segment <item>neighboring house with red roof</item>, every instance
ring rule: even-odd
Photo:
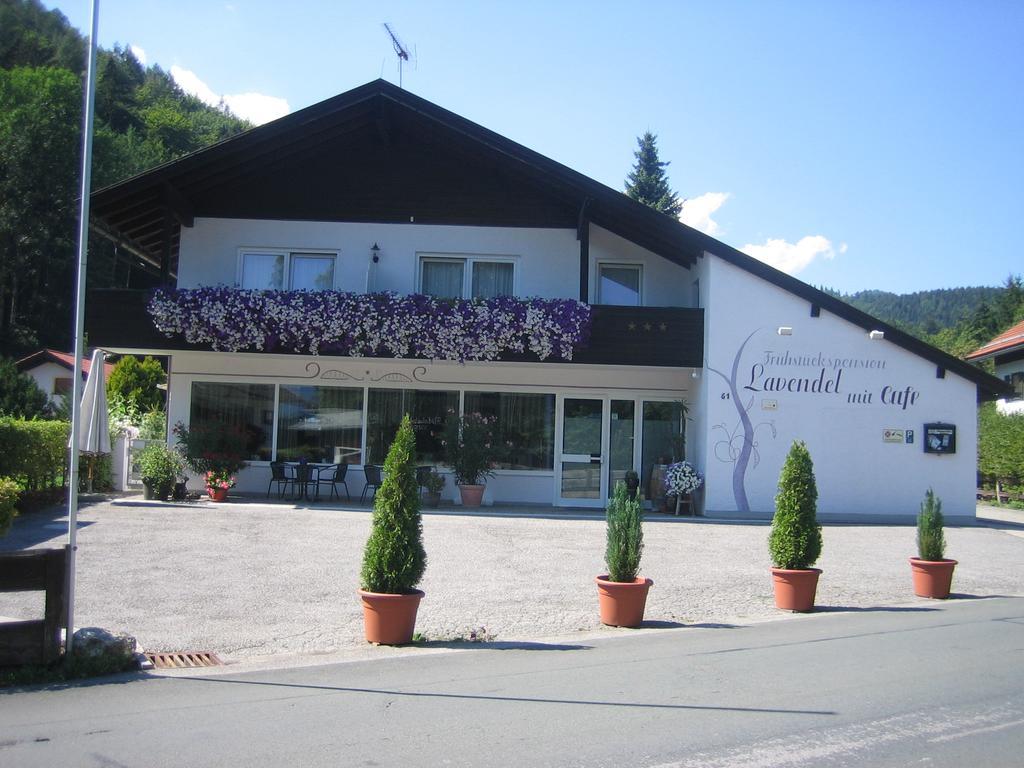
[[[58,403],[61,396],[71,396],[74,365],[74,354],[48,349],[43,349],[15,362],[18,372],[30,375],[47,395],[52,403]],[[82,362],[83,381],[87,379],[90,371],[91,361],[87,355]],[[114,366],[107,362],[104,366],[104,380],[108,382]]]
[[[997,406],[1001,412],[1024,412],[1024,320],[1014,325],[968,355],[966,359],[972,362],[980,362],[986,360],[993,360],[995,368],[995,374],[1013,387],[1015,393],[1008,398],[997,401]]]

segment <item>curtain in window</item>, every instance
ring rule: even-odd
[[[410,415],[416,443],[416,462],[423,465],[439,465],[444,463],[445,451],[442,444],[444,427],[447,420],[458,408],[458,391],[394,390],[370,389],[368,397],[367,446],[368,461],[372,463],[383,463],[404,414]]]
[[[242,289],[261,290],[278,290],[283,288],[284,254],[260,253],[243,253],[242,258],[242,272],[241,285]]]
[[[460,260],[424,260],[422,264],[422,293],[439,298],[458,298],[462,296],[464,262]]]
[[[472,283],[472,298],[491,298],[499,296],[513,296],[513,264],[508,262],[475,262],[473,266]]]
[[[293,254],[291,258],[290,273],[290,289],[295,290],[329,290],[333,288],[335,260],[334,256],[301,254]]]

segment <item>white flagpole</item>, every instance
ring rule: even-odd
[[[78,253],[74,336],[75,354],[72,395],[72,412],[68,490],[69,521],[68,525],[67,622],[65,650],[69,656],[73,646],[78,496],[79,462],[79,437],[81,425],[82,369],[84,346],[84,307],[87,270],[87,251],[88,243],[95,89],[95,78],[99,0],[92,0],[89,45],[83,127],[83,143],[80,200],[80,216],[78,236]],[[94,376],[103,377],[103,370],[90,372]]]

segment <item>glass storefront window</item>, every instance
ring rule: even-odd
[[[267,384],[251,384],[194,382],[192,386],[190,418],[190,426],[220,424],[243,429],[247,436],[247,460],[270,460],[274,415],[274,386]]]
[[[445,423],[451,414],[457,413],[459,401],[458,391],[445,391],[370,389],[368,397],[367,436],[367,463],[382,464],[399,427],[402,417],[407,412],[410,416],[416,440],[417,465],[443,465],[445,456],[442,442]]]
[[[551,394],[465,392],[464,409],[466,413],[476,412],[496,418],[496,435],[503,446],[504,459],[496,464],[497,469],[531,470],[553,470],[555,410],[555,396]]]
[[[665,402],[645,401],[643,405],[643,425],[641,486],[646,498],[652,498],[650,483],[652,470],[655,465],[667,464],[685,458],[684,443],[684,416],[682,403],[678,401]]]
[[[362,464],[362,452],[363,390],[343,387],[322,387],[295,385],[280,385],[278,420],[277,455],[278,460],[292,461],[303,459],[328,463]]]

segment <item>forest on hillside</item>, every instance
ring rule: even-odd
[[[67,349],[71,346],[77,224],[86,41],[59,11],[46,9],[38,0],[0,0],[0,355],[17,357],[44,346]],[[232,136],[252,126],[223,108],[213,108],[184,93],[159,66],[144,67],[129,50],[116,46],[111,50],[98,50],[92,190],[96,190],[187,153]],[[90,240],[88,284],[90,288],[146,284],[130,261],[119,258],[112,244],[94,235]]]

